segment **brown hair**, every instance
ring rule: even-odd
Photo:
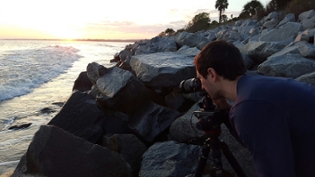
[[[208,68],[212,68],[221,76],[229,80],[235,80],[238,76],[246,74],[246,70],[242,56],[239,50],[234,45],[222,40],[218,40],[210,43],[205,46],[198,55],[194,58],[194,62],[196,69],[199,73],[201,75],[205,78],[207,77],[208,71],[207,73]]]

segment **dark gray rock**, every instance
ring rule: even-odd
[[[93,84],[95,84],[98,79],[106,72],[107,68],[106,68],[103,66],[95,62],[91,62],[93,63],[89,63],[87,67],[87,75],[89,79],[90,79]]]
[[[49,125],[51,126],[41,126],[39,130],[35,134],[33,139],[29,146],[25,156],[24,155],[11,177],[36,176],[60,176],[75,177],[79,176],[84,177],[114,176],[125,177],[131,177],[131,167],[120,155],[108,149],[98,145],[96,145],[75,136],[55,126]]]
[[[314,86],[315,86],[315,72],[312,72],[301,76],[295,79],[297,80],[305,83],[310,84]]]
[[[101,138],[103,133],[102,125],[105,116],[103,112],[98,108],[94,99],[87,94],[82,92],[76,91],[71,96],[65,104],[60,111],[47,125],[54,125],[59,127],[68,132],[93,143],[95,143]]]
[[[278,27],[287,23],[288,22],[295,22],[295,17],[294,13],[288,13],[283,20],[279,22]]]
[[[105,119],[102,125],[102,127],[104,131],[107,136],[115,134],[125,134],[130,132],[128,125],[128,123],[130,116],[121,112],[118,112],[113,110],[109,108],[105,108],[101,110],[105,113]]]
[[[87,73],[88,72],[81,72],[76,80],[75,79],[74,85],[72,89],[73,91],[76,90],[83,92],[86,91],[91,90],[92,85],[93,85],[90,79],[88,78]]]
[[[176,142],[187,143],[191,141],[191,140],[197,137],[200,137],[204,135],[204,132],[198,129],[197,130],[196,124],[198,121],[198,120],[193,114],[193,112],[200,109],[196,102],[186,113],[175,120],[171,125],[169,131],[170,135],[169,135],[171,140],[178,141]]]
[[[174,38],[168,37],[162,37],[156,36],[158,37],[155,37],[150,40],[146,40],[139,44],[134,51],[135,55],[146,54],[160,52],[172,52],[177,51],[177,46]]]
[[[201,152],[201,147],[194,145],[190,145],[179,143],[172,141],[167,141],[165,142],[160,142],[156,143],[149,148],[144,154],[140,172],[138,177],[179,177],[183,177],[190,174],[194,174],[197,164],[199,156]]]
[[[188,46],[185,45],[183,46],[176,52],[179,53],[188,55],[195,56],[198,54],[199,54],[200,51],[201,50],[195,47],[191,48]]]
[[[129,163],[132,168],[133,173],[132,171],[134,177],[138,177],[138,174],[140,170],[142,160],[142,156],[147,149],[146,147],[135,135],[131,134],[116,134],[110,137],[105,137],[104,135],[103,142],[103,146],[119,154]]]
[[[282,43],[272,42],[254,41],[249,41],[245,46],[241,52],[247,55],[256,63],[261,63],[267,59],[267,58],[275,53],[280,51],[285,47]]]
[[[298,18],[300,22],[304,20],[305,19],[311,18],[315,16],[315,10],[312,9],[312,10],[307,11],[303,12],[301,14],[300,13]]]
[[[299,48],[298,48],[300,52],[300,54],[304,57],[308,58],[315,59],[315,46],[305,41],[301,42],[298,44]]]
[[[130,72],[116,67],[111,67],[113,68],[108,68],[106,73],[102,77],[97,80],[96,86],[100,93],[97,98],[98,103],[103,107],[108,107],[122,112],[129,115],[133,114],[135,111],[143,105],[152,100],[158,104],[165,105],[163,98],[153,91],[149,89],[141,82]]]
[[[133,114],[129,121],[129,126],[131,130],[141,138],[141,140],[145,141],[147,143],[152,143],[157,137],[159,135],[169,127],[173,122],[180,114],[178,111],[158,105],[152,102],[145,104],[143,107]]]
[[[160,89],[166,87],[174,88],[178,88],[180,81],[197,76],[196,73],[194,65],[193,66],[194,55],[188,55],[182,54],[175,52],[161,52],[159,53],[133,56],[131,59],[130,64],[135,72],[138,79],[150,88],[155,89]]]
[[[313,60],[307,59],[301,56],[302,55],[295,55],[289,54],[285,55],[267,58],[269,59],[258,66],[258,72],[264,75],[271,76],[278,76],[283,77],[296,78],[300,76],[314,71],[315,69],[315,61]]]
[[[266,33],[261,35],[259,39],[260,41],[271,42],[279,42],[287,40],[289,37],[293,37],[295,38],[297,36],[298,32],[302,30],[302,26],[300,23],[294,22],[288,22],[282,26],[278,27],[280,28],[275,28]]]
[[[14,124],[9,127],[8,130],[15,130],[27,128],[33,123],[17,123],[19,124]]]

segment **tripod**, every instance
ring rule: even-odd
[[[216,133],[212,134],[208,135],[208,137],[205,141],[202,150],[202,154],[199,158],[198,164],[196,170],[195,177],[202,177],[206,164],[209,153],[212,149],[212,155],[214,163],[214,167],[213,167],[215,175],[215,177],[224,177],[223,170],[223,168],[221,160],[221,150],[237,175],[239,177],[246,177],[246,175],[243,171],[235,158],[231,152],[227,144],[222,141],[218,139],[218,134]]]
[[[203,102],[198,105],[206,111],[194,111],[194,115],[198,118],[198,122],[196,126],[199,130],[203,130],[205,133],[206,139],[204,142],[202,150],[202,154],[199,158],[198,165],[195,173],[195,177],[202,177],[206,164],[209,153],[212,149],[212,155],[214,163],[214,167],[213,168],[215,173],[215,177],[224,177],[222,164],[221,159],[221,150],[228,161],[231,165],[238,177],[246,177],[245,173],[244,173],[239,164],[231,152],[227,144],[222,141],[218,138],[221,133],[221,125],[228,116],[227,112],[218,110],[215,110],[215,106],[213,105],[212,100],[208,97],[204,97]]]

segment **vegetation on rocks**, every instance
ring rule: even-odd
[[[219,23],[215,20],[211,21],[210,13],[206,12],[203,12],[196,15],[193,18],[185,27],[176,31],[172,28],[168,28],[164,31],[159,34],[159,36],[171,36],[184,31],[190,32],[194,33],[194,32],[216,28],[216,27],[234,22],[241,19],[245,20],[248,19],[255,19],[260,20],[266,16],[271,12],[276,11],[281,13],[283,17],[289,13],[293,13],[297,19],[300,13],[310,10],[315,6],[315,0],[271,0],[265,7],[257,0],[253,0],[245,4],[242,11],[238,17],[231,17],[229,20],[227,16],[224,12],[228,7],[228,0],[216,0],[215,8],[219,10]]]

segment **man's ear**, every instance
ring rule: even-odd
[[[208,68],[207,73],[208,71],[208,77],[209,77],[214,81],[215,81],[219,78],[217,73],[216,72],[213,68]]]

